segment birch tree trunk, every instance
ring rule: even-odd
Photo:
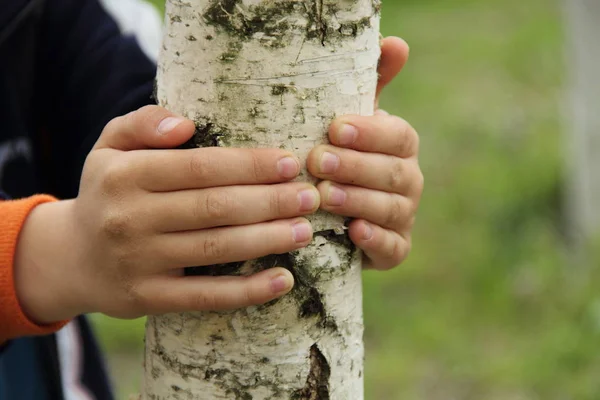
[[[310,149],[326,140],[327,127],[335,116],[343,114],[371,115],[373,111],[379,53],[379,0],[168,0],[166,8],[167,29],[158,68],[157,99],[159,104],[196,121],[197,131],[191,146],[276,147],[290,149],[304,161]],[[263,306],[234,311],[172,314],[148,318],[146,332],[145,371],[142,399],[297,399],[363,399],[363,339],[361,276],[361,254],[351,244],[342,218],[323,213],[310,217],[315,233],[313,243],[306,249],[283,255],[273,255],[244,263],[192,268],[198,274],[245,274],[275,266],[284,266],[292,272],[297,282],[293,291],[283,298]],[[304,170],[299,179],[313,180]]]

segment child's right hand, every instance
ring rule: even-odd
[[[309,183],[288,182],[298,175],[300,164],[291,153],[278,149],[241,149],[209,148],[182,150],[155,150],[173,148],[185,142],[194,134],[194,123],[180,119],[161,107],[149,106],[112,121],[107,125],[85,163],[78,197],[74,200],[42,204],[32,211],[21,233],[16,252],[15,273],[17,295],[26,314],[35,322],[46,323],[70,318],[82,313],[99,312],[123,318],[178,311],[229,309],[264,303],[287,293],[293,285],[293,276],[285,268],[273,268],[248,277],[183,276],[183,268],[246,260],[305,247],[312,238],[312,230],[307,220],[298,217],[315,212],[319,205],[319,192]]]

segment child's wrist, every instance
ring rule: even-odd
[[[72,318],[83,312],[76,275],[73,267],[76,249],[73,248],[72,221],[70,217],[72,201],[55,202],[40,204],[31,211],[20,233],[15,252],[14,269],[15,290],[22,310],[27,317],[35,324],[44,325]]]

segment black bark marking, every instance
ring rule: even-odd
[[[297,391],[292,395],[292,399],[297,400],[330,400],[329,385],[329,381],[331,372],[329,364],[327,360],[318,347],[316,343],[310,347],[310,353],[309,357],[310,361],[310,370],[304,388]]]
[[[218,379],[222,379],[228,372],[229,374],[229,370],[224,368],[218,369],[207,368],[205,372],[205,377],[204,375],[205,380],[209,380],[214,377]]]
[[[338,234],[333,230],[326,230],[324,231],[317,232],[313,234],[313,237],[324,237],[328,241],[333,242],[342,246],[345,248],[349,248],[352,252],[356,247],[350,238],[347,230],[342,234]]]
[[[322,295],[316,287],[318,276],[311,275],[311,261],[297,258],[294,253],[285,253],[265,256],[253,262],[253,270],[244,272],[244,274],[259,272],[263,270],[275,267],[282,267],[288,269],[293,275],[295,282],[294,288],[290,294],[299,306],[298,318],[316,318],[316,322],[320,327],[329,329],[337,332],[337,326],[332,318],[328,316]],[[247,262],[236,262],[232,263],[185,268],[185,276],[221,276],[225,275],[236,276],[242,275],[243,270]],[[352,243],[342,235],[335,235],[332,230],[316,234],[327,238],[331,237],[335,242],[345,246]],[[269,302],[260,307],[269,307],[279,302],[280,298]]]
[[[280,96],[284,94],[289,91],[289,89],[286,85],[280,84],[276,84],[278,85],[273,85],[271,88],[271,94],[275,96]]]
[[[325,41],[327,34],[327,25],[323,18],[323,0],[313,0],[314,14],[315,24],[319,35],[321,44],[325,47]]]
[[[282,35],[291,29],[285,17],[291,14],[297,2],[293,1],[281,2],[269,7],[260,5],[250,7],[242,13],[238,7],[242,0],[216,0],[209,6],[203,14],[203,18],[207,23],[227,32],[232,36],[236,37],[242,40],[250,40],[256,32],[264,33],[267,36],[272,37],[273,40],[262,43],[272,47],[283,47],[284,43],[281,39]]]
[[[222,276],[226,275],[231,276],[235,276],[240,275],[240,270],[244,263],[245,262],[232,262],[234,263],[216,264],[207,266],[203,266],[191,267],[185,269],[185,276]]]
[[[230,134],[227,129],[208,119],[204,119],[195,121],[196,128],[194,134],[191,139],[178,148],[187,149],[203,147],[216,147],[229,142]]]
[[[293,36],[304,30],[306,40],[317,40],[324,46],[334,39],[338,40],[351,37],[355,37],[366,28],[371,26],[371,16],[362,17],[357,20],[341,21],[341,26],[334,28],[334,18],[339,10],[336,4],[327,4],[322,0],[313,0],[308,4],[301,0],[274,1],[267,6],[263,5],[250,6],[240,11],[242,0],[213,0],[202,16],[206,23],[226,32],[231,36],[243,41],[251,40],[257,32],[265,34],[265,39],[259,41],[263,46],[277,48],[285,47]],[[297,14],[304,11],[307,23],[292,25],[286,17]],[[379,0],[373,0],[372,5],[373,14],[377,14],[379,10]]]
[[[318,290],[312,286],[307,289],[307,295],[302,303],[300,307],[300,317],[304,318],[308,318],[314,316],[319,316],[322,320],[326,318],[325,308],[322,301],[322,297]]]

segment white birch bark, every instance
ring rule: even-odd
[[[345,114],[371,115],[373,111],[379,53],[379,1],[373,0],[168,0],[166,10],[167,29],[159,62],[157,92],[158,103],[195,121],[198,127],[193,146],[279,147],[291,150],[303,160],[314,146],[325,141],[328,125],[335,116]],[[172,314],[149,318],[146,333],[145,374],[142,397],[146,399],[312,399],[363,399],[363,338],[361,276],[361,254],[350,244],[342,218],[320,213],[311,218],[316,237],[307,249],[244,263],[194,268],[201,274],[248,273],[278,265],[289,268],[297,281],[291,294],[267,305],[228,312]],[[299,179],[310,180],[307,171]]]

